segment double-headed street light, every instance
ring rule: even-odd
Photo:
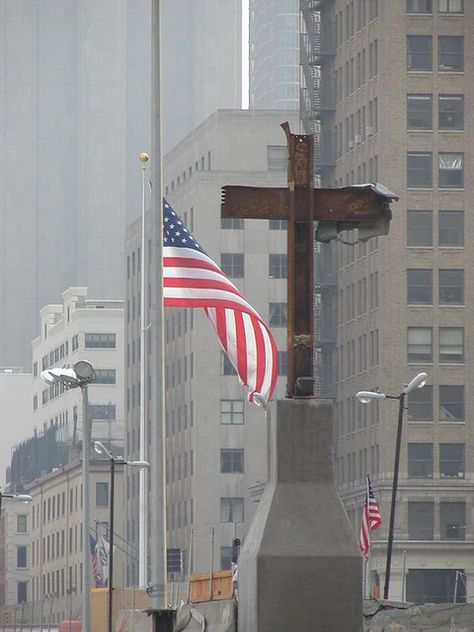
[[[91,425],[88,415],[88,384],[96,380],[96,375],[92,364],[85,360],[80,360],[71,368],[51,368],[41,372],[42,379],[49,385],[61,384],[66,389],[80,388],[82,395],[82,418],[83,422],[82,461],[83,503],[83,536],[82,559],[82,632],[90,632],[90,590],[91,560],[89,552],[89,548],[86,544],[89,532],[90,516],[89,469],[89,453],[91,437]]]
[[[108,632],[113,632],[113,566],[114,544],[114,500],[115,478],[115,465],[125,465],[144,469],[149,467],[149,463],[142,460],[132,461],[128,461],[121,457],[114,457],[110,451],[106,448],[102,442],[98,441],[94,441],[94,448],[97,453],[104,456],[110,460],[110,488],[109,511],[109,557],[108,580]]]
[[[384,393],[376,391],[361,391],[356,394],[356,398],[363,404],[369,404],[372,400],[389,399],[395,399],[399,400],[399,407],[394,469],[392,490],[390,519],[388,536],[386,566],[384,589],[384,599],[389,599],[389,590],[392,552],[393,546],[396,499],[398,484],[399,467],[403,419],[403,413],[405,406],[405,400],[408,394],[417,388],[421,388],[425,385],[427,377],[427,373],[421,372],[414,377],[403,389],[400,395],[388,395]]]

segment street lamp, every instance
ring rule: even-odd
[[[114,525],[114,497],[115,475],[115,465],[125,465],[144,469],[149,467],[149,463],[143,460],[131,461],[124,460],[123,457],[114,457],[110,451],[99,441],[94,441],[94,448],[97,454],[102,455],[109,459],[110,463],[110,490],[109,513],[109,555],[108,600],[108,632],[113,632],[113,569]]]
[[[400,395],[395,396],[375,391],[361,391],[356,394],[356,398],[363,404],[369,404],[372,400],[387,399],[395,399],[399,400],[399,407],[394,469],[392,490],[390,519],[388,536],[386,566],[384,589],[384,599],[389,599],[389,591],[392,551],[393,547],[395,513],[398,482],[399,467],[403,418],[403,414],[406,396],[411,392],[417,388],[421,388],[425,385],[427,377],[427,373],[421,372],[414,377],[403,389]]]
[[[91,427],[88,417],[88,384],[96,380],[96,375],[92,364],[85,360],[80,360],[71,368],[52,368],[41,372],[42,379],[49,385],[62,384],[64,388],[69,389],[80,388],[82,395],[82,412],[83,426],[82,459],[83,501],[83,536],[82,559],[82,582],[83,586],[82,597],[82,624],[83,632],[90,632],[90,590],[91,560],[88,547],[86,543],[88,537],[90,518],[89,469],[89,452],[91,436]]]

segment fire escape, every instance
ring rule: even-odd
[[[336,50],[336,43],[333,13],[334,0],[300,0],[301,17],[300,50],[301,76],[300,87],[300,115],[305,133],[314,134],[314,169],[316,186],[333,186],[336,158],[336,148],[333,130],[336,105],[336,89],[333,69]],[[315,365],[314,369],[315,381],[315,394],[322,398],[334,398],[336,390],[336,362],[337,292],[337,274],[331,260],[333,249],[328,245],[315,242],[315,286],[314,299]]]

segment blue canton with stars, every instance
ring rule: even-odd
[[[163,203],[163,246],[190,248],[202,252],[204,252],[191,233],[180,218],[165,200]]]

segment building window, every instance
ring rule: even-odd
[[[407,157],[407,187],[412,188],[431,188],[432,186],[433,161],[431,152],[408,152]]]
[[[27,531],[27,515],[22,514],[18,514],[20,515],[17,515],[17,533],[26,533]]]
[[[408,502],[408,532],[410,540],[433,540],[434,528],[434,503],[429,501],[423,502]]]
[[[438,69],[442,72],[462,72],[464,69],[464,36],[439,36],[438,49]]]
[[[463,479],[465,476],[465,445],[462,443],[440,443],[440,478],[450,478]]]
[[[432,0],[407,0],[407,13],[416,13],[420,14],[427,13],[429,14],[432,13]]]
[[[432,212],[428,210],[408,210],[407,215],[407,246],[430,247],[433,245],[433,239],[432,235],[433,231],[433,225]]]
[[[109,503],[109,486],[108,482],[96,482],[96,507],[107,507]]]
[[[407,304],[425,304],[429,305],[433,303],[433,275],[431,269],[407,269]]]
[[[417,130],[432,130],[432,94],[409,94],[407,97],[407,128]]]
[[[244,498],[240,497],[220,497],[220,522],[226,522],[237,523],[244,522]]]
[[[244,401],[240,399],[236,400],[222,399],[220,402],[220,423],[228,425],[240,425],[244,423]]]
[[[465,421],[465,393],[464,385],[439,385],[439,421]]]
[[[438,240],[440,246],[449,247],[464,247],[464,211],[439,211],[439,229]]]
[[[244,278],[244,253],[221,253],[221,268],[224,273],[229,277],[234,278]]]
[[[465,540],[465,531],[466,527],[465,514],[465,502],[440,502],[440,538],[450,540]]]
[[[464,95],[455,95],[443,94],[439,96],[439,130],[464,130]]]
[[[116,334],[108,333],[85,333],[85,348],[116,348]]]
[[[269,220],[269,229],[272,230],[287,230],[287,220],[276,220],[273,219]]]
[[[234,229],[243,230],[244,228],[244,219],[238,218],[221,218],[221,229]]]
[[[18,582],[17,583],[17,603],[22,603],[27,601],[27,582],[25,581],[20,581]]]
[[[409,327],[407,334],[407,354],[408,362],[420,363],[427,362],[432,362],[432,328],[424,327]]]
[[[74,335],[71,342],[72,350],[73,351],[77,350],[79,347],[79,337],[78,335]]]
[[[277,374],[280,376],[286,376],[287,374],[288,367],[287,360],[287,352],[285,351],[278,351],[278,367]]]
[[[438,0],[439,4],[438,5],[438,9],[439,13],[448,13],[463,14],[463,0]]]
[[[416,389],[408,394],[408,421],[433,421],[433,387],[430,385],[420,389]]]
[[[287,254],[269,254],[269,278],[287,279]]]
[[[411,71],[432,71],[432,37],[423,35],[409,35],[407,38],[407,69]]]
[[[438,186],[441,188],[463,188],[464,184],[464,157],[463,153],[439,153],[439,179]]]
[[[267,146],[267,170],[285,171],[287,169],[288,159],[288,150],[286,146]]]
[[[446,569],[415,569],[411,568],[408,572],[406,582],[406,600],[417,604],[436,603],[452,603],[455,590],[455,586],[457,583],[457,603],[466,603],[466,587],[464,582],[459,579],[459,573],[464,578],[464,570]]]
[[[116,419],[116,406],[113,404],[90,404],[88,407],[88,415],[90,420],[101,420],[111,421]]]
[[[220,449],[220,469],[221,473],[244,473],[244,449],[226,449]]]
[[[286,327],[288,318],[287,307],[288,307],[286,302],[280,302],[276,303],[269,303],[269,325],[273,327]]]
[[[220,546],[220,570],[230,570],[232,565],[232,546]]]
[[[464,269],[439,269],[439,303],[442,305],[464,305]]]
[[[95,369],[96,377],[93,384],[116,384],[116,369]]]
[[[464,363],[464,328],[456,327],[441,327],[439,330],[439,363]]]
[[[16,547],[17,551],[17,568],[26,568],[27,566],[27,546],[22,545]]]
[[[221,374],[224,376],[236,376],[237,372],[226,353],[222,351],[221,352]]]
[[[408,443],[408,478],[433,478],[433,444],[429,443]]]

